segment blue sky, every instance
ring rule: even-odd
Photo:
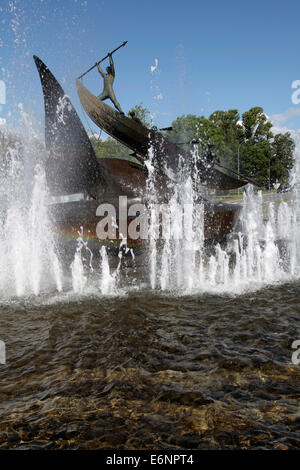
[[[262,106],[268,116],[275,116],[275,124],[280,127],[298,130],[300,126],[300,104],[292,104],[292,82],[300,79],[300,67],[299,2],[252,1],[247,3],[239,1],[216,1],[138,0],[116,1],[98,0],[0,0],[0,79],[6,83],[6,103],[1,105],[0,117],[6,118],[8,124],[15,125],[19,102],[41,130],[43,123],[43,104],[42,91],[32,55],[36,54],[47,64],[73,102],[85,126],[88,118],[84,116],[76,93],[75,78],[125,40],[129,43],[114,55],[116,69],[115,92],[124,111],[141,102],[154,114],[154,124],[160,127],[169,125],[177,116],[189,113],[208,116],[217,109],[238,109],[241,114],[252,106]],[[96,95],[102,91],[102,79],[95,69],[82,82]],[[158,62],[157,68],[151,73],[151,66],[156,66],[155,58]],[[91,128],[96,128],[89,120]]]

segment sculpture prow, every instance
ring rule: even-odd
[[[94,95],[77,79],[76,81],[77,91],[82,105],[88,115],[97,126],[124,145],[145,158],[149,156],[150,148],[152,152],[154,160],[161,168],[168,167],[175,169],[179,167],[179,163],[181,158],[185,160],[187,164],[191,163],[191,171],[193,171],[193,161],[191,153],[179,147],[167,139],[156,129],[149,129],[140,122],[127,117],[116,111]],[[209,168],[203,163],[200,160],[197,164],[199,171],[199,177],[202,184],[209,188],[226,190],[239,188],[247,184],[247,181],[232,177],[214,168]]]
[[[84,192],[91,193],[94,187],[100,185],[105,186],[108,181],[108,175],[106,171],[101,165],[95,154],[89,138],[69,98],[46,65],[37,57],[37,56],[33,56],[38,70],[43,90],[45,111],[45,138],[46,148],[49,154],[46,164],[46,169],[47,183],[51,193],[57,195]]]

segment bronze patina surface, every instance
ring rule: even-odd
[[[190,161],[190,172],[194,173],[193,161],[191,154],[165,138],[161,133],[154,129],[149,129],[140,122],[122,115],[100,100],[95,96],[78,80],[76,80],[77,91],[82,105],[88,115],[98,127],[102,129],[108,134],[135,152],[141,155],[145,158],[148,158],[150,149],[152,150],[155,163],[162,167],[167,166],[174,168],[178,168],[181,157],[189,166]],[[200,161],[197,164],[201,183],[212,189],[220,189],[225,190],[238,188],[244,186],[247,182],[230,176],[212,167],[208,168],[205,164]]]
[[[147,182],[148,174],[146,166],[126,159],[109,158],[97,159],[88,136],[71,102],[51,72],[41,60],[35,57],[35,61],[40,74],[45,102],[45,126],[46,144],[49,154],[46,164],[46,177],[52,195],[71,194],[81,192],[92,195],[95,200],[51,204],[50,210],[56,231],[64,237],[76,240],[81,226],[85,226],[84,239],[97,240],[96,228],[99,221],[96,211],[99,204],[111,201],[118,209],[118,196],[124,196],[135,199],[141,203],[147,204]],[[104,130],[140,154],[145,154],[152,136],[158,146],[155,147],[158,157],[169,154],[178,155],[178,147],[164,139],[161,134],[149,130],[138,122],[115,111],[90,93],[81,83],[77,82],[79,95],[83,103]],[[240,209],[239,205],[218,204],[207,201],[199,195],[199,202],[204,203],[204,235],[206,239],[219,239],[230,233],[234,228],[235,222]],[[171,195],[170,181],[163,171],[157,171],[156,179],[157,203],[166,203]],[[224,182],[241,182],[214,170],[214,174]],[[147,243],[143,240],[136,241],[129,238],[127,243],[146,248]],[[117,239],[111,242],[119,246],[121,238],[117,233]]]

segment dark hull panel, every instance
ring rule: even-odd
[[[117,228],[115,240],[99,240],[96,230],[98,222],[102,219],[96,213],[99,202],[95,201],[81,201],[61,204],[54,204],[49,207],[52,220],[54,221],[54,229],[58,236],[66,242],[74,245],[82,227],[84,240],[89,240],[89,247],[98,249],[101,244],[116,248],[120,246],[122,239]],[[205,240],[219,240],[225,237],[233,231],[241,208],[241,206],[234,204],[219,204],[204,202],[204,236]],[[116,221],[118,226],[128,225],[134,219],[131,217],[120,219],[119,215],[119,201],[115,198],[102,200],[101,203],[108,203],[113,205],[116,210]],[[127,247],[142,250],[147,249],[147,240],[143,240],[139,239],[135,240],[127,237]],[[127,204],[128,209],[132,204],[141,203],[141,199],[128,197]]]
[[[148,174],[145,167],[135,164],[128,160],[116,158],[102,158],[101,163],[103,167],[111,176],[116,190],[114,195],[125,195],[129,197],[145,197]],[[156,180],[156,186],[158,194],[162,194],[164,197],[163,201],[167,196],[169,179],[163,174],[158,174]]]
[[[109,177],[101,166],[95,154],[87,134],[69,98],[48,68],[38,57],[34,56],[35,63],[39,73],[43,91],[45,110],[45,139],[46,147],[49,153],[49,157],[46,163],[46,172],[48,187],[53,194],[66,194],[82,192],[90,192],[93,187],[100,184],[105,185],[108,183]]]
[[[78,79],[76,83],[78,94],[82,105],[87,113],[94,123],[108,134],[137,153],[147,158],[150,148],[152,148],[155,162],[162,166],[178,167],[179,159],[182,158],[186,161],[192,161],[190,153],[185,151],[166,139],[162,134],[155,130],[149,130],[143,124],[125,116],[116,111],[93,95]],[[235,189],[244,186],[248,182],[234,178],[215,169],[208,169],[199,160],[198,164],[201,182],[209,188],[226,190],[231,189]]]

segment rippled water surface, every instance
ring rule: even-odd
[[[300,366],[291,364],[292,342],[300,337],[299,282],[275,286],[237,297],[208,295],[180,296],[142,291],[115,297],[80,296],[62,293],[1,302],[0,337],[6,343],[7,365],[0,365],[0,395],[1,405],[0,436],[1,448],[33,449],[37,448],[108,449],[225,449],[248,448],[271,449],[300,449]]]

